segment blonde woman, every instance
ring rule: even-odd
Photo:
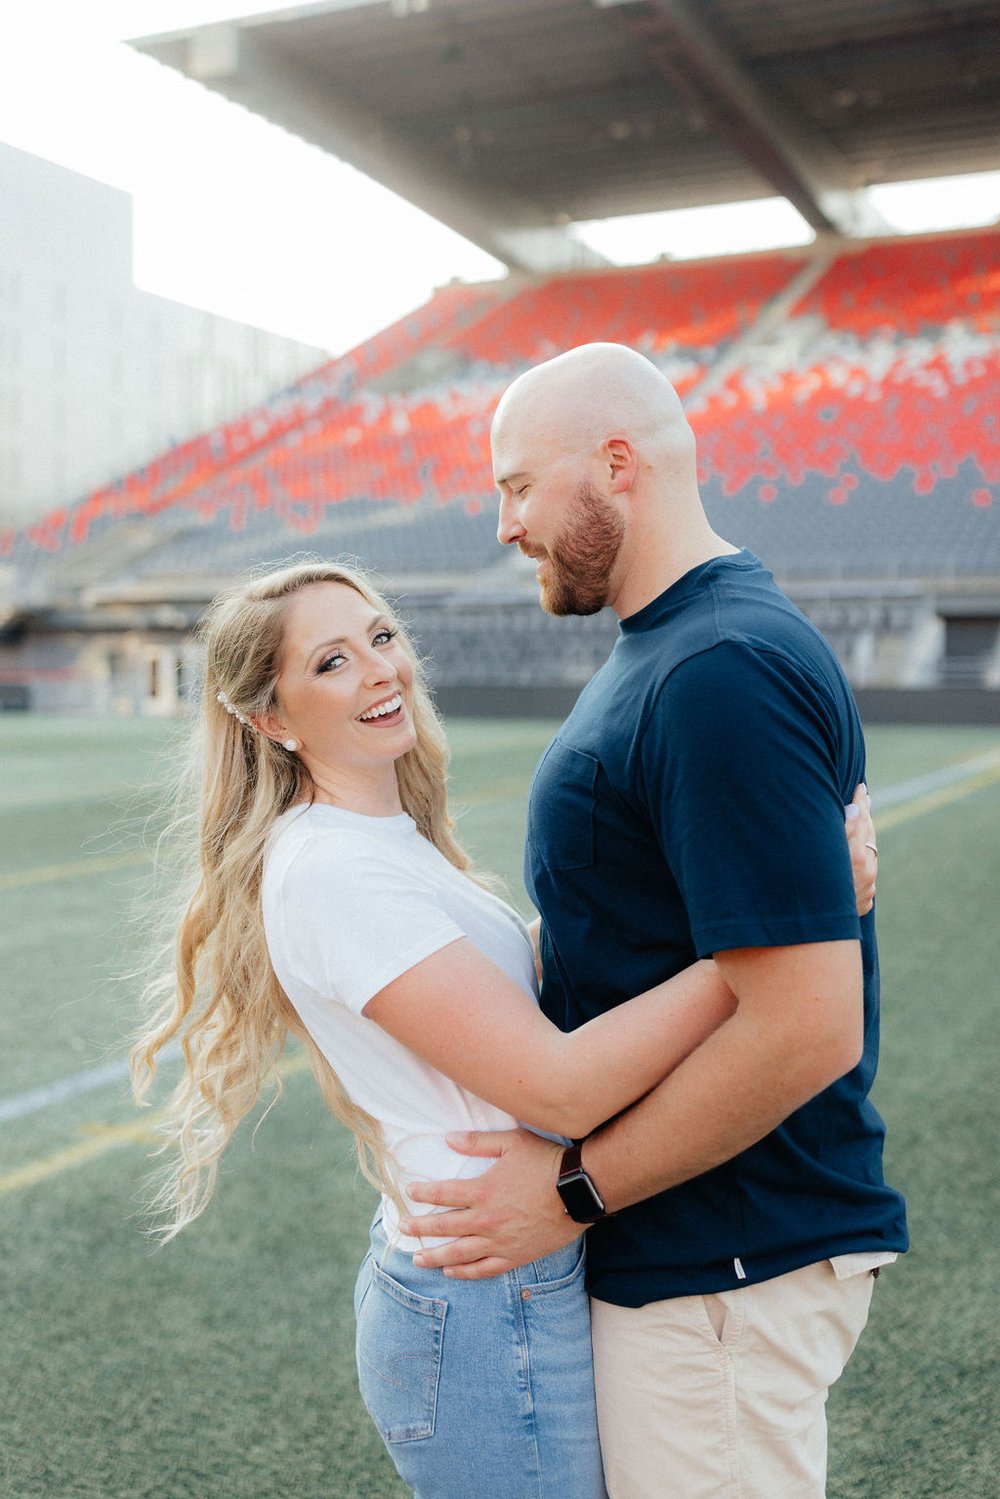
[[[732,995],[708,961],[565,1036],[540,1015],[530,934],[518,915],[472,875],[446,809],[444,741],[413,648],[384,600],[352,569],[322,564],[293,567],[243,584],[218,599],[201,628],[206,660],[196,769],[200,784],[200,878],[179,920],[175,970],[154,986],[162,1005],[132,1055],[136,1093],[144,1100],[162,1047],[180,1033],[185,1067],[170,1107],[176,1154],[158,1200],[167,1240],[207,1207],[222,1151],[270,1077],[289,1031],[304,1041],[330,1111],[354,1132],[362,1162],[383,1194],[356,1292],[358,1370],[363,1399],[402,1477],[421,1499],[464,1499],[480,1491],[496,1499],[605,1499],[594,1404],[581,1237],[546,1259],[490,1281],[460,1281],[412,1264],[421,1241],[400,1236],[399,1217],[427,1210],[407,1198],[407,1183],[476,1172],[490,1163],[449,1151],[449,1131],[510,1128],[517,1119],[543,1132],[579,1139],[647,1091],[732,1012]]]

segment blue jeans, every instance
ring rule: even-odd
[[[386,1239],[377,1217],[371,1232],[371,1250],[360,1268],[355,1294],[359,1383],[365,1404],[399,1472],[419,1499],[469,1499],[479,1493],[493,1499],[606,1499],[598,1439],[582,1240],[540,1261],[492,1279],[473,1282],[447,1279],[440,1270],[414,1268],[410,1254],[386,1250]]]

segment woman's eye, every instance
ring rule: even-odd
[[[341,652],[337,652],[329,657],[324,659],[318,668],[318,672],[322,674],[327,672],[334,668],[346,659]]]
[[[373,643],[383,645],[388,644],[395,636],[397,631],[385,628],[378,631],[374,637]]]

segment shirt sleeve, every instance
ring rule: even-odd
[[[664,682],[644,730],[640,751],[645,796],[663,854],[681,891],[699,957],[736,947],[777,946],[856,938],[860,935],[844,821],[836,712],[828,694],[798,664],[781,653],[727,641],[683,662]]]
[[[466,934],[446,912],[435,889],[421,883],[391,849],[367,835],[335,833],[311,839],[297,853],[285,872],[280,891],[280,923],[285,962],[292,972],[319,994],[338,1000],[357,1014],[384,987],[431,954]]]

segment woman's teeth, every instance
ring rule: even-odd
[[[402,696],[397,693],[394,697],[359,716],[361,721],[369,721],[393,714],[402,707]]]

